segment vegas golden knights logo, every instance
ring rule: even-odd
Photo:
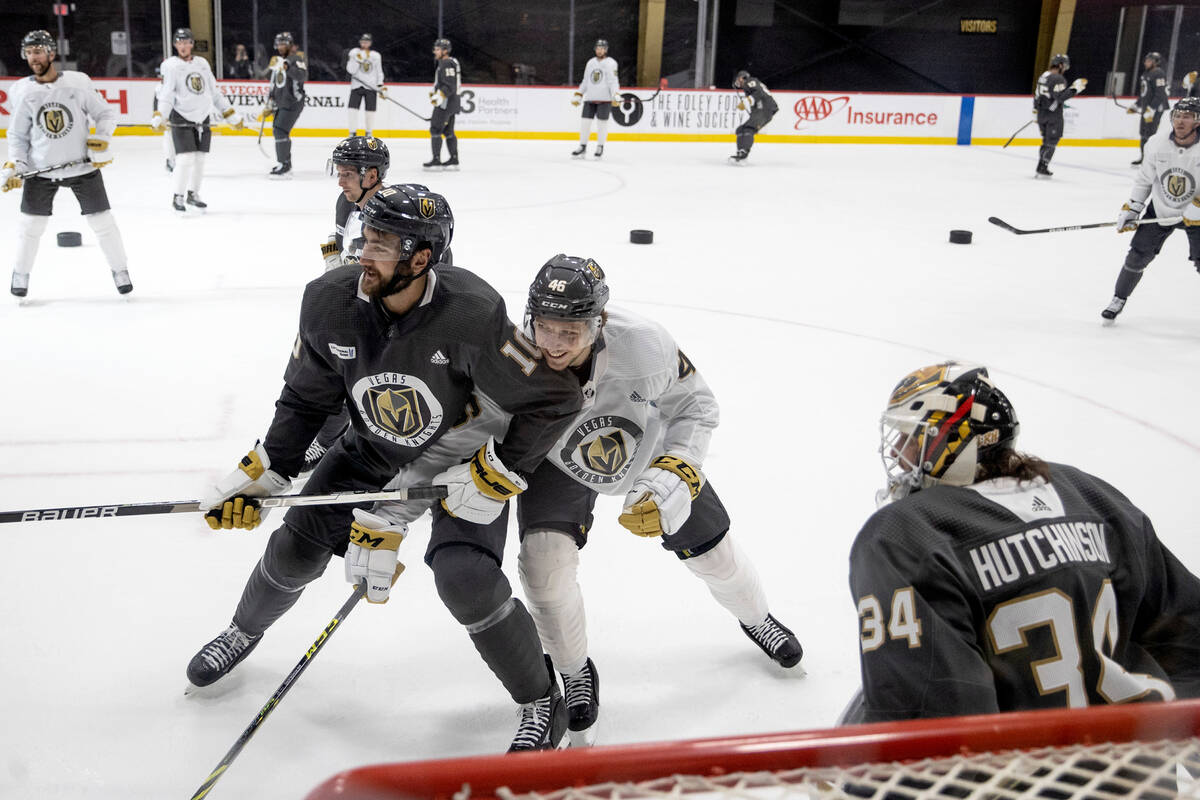
[[[945,377],[947,365],[941,364],[921,368],[905,376],[895,387],[889,400],[889,406],[893,406],[904,401],[918,393],[941,382]]]
[[[426,424],[425,416],[421,407],[419,392],[412,388],[397,388],[385,386],[369,390],[368,399],[372,415],[379,426],[400,437],[408,438],[419,432]]]
[[[419,201],[419,212],[422,217],[428,219],[433,217],[436,211],[436,202],[433,198],[422,197]]]
[[[1187,181],[1181,175],[1171,175],[1167,181],[1167,192],[1173,197],[1182,197],[1186,192]]]
[[[690,360],[681,350],[677,350],[678,366],[678,379],[683,380],[695,373],[695,368]]]
[[[590,274],[597,279],[604,279],[604,272],[594,260],[589,259],[585,264],[585,268],[589,270]]]
[[[202,77],[197,73],[192,73],[187,76],[186,83],[189,89],[194,93],[198,94],[202,92],[204,87]]]
[[[592,74],[592,79],[593,83],[600,83],[603,78],[603,73],[599,70],[594,70]]]
[[[46,109],[43,115],[43,123],[46,130],[51,133],[58,133],[62,132],[65,126],[65,118],[62,109]]]
[[[598,474],[607,476],[617,474],[625,465],[628,458],[628,449],[624,437],[620,431],[615,430],[596,437],[592,440],[581,445],[580,454],[587,467]]]

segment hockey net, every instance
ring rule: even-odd
[[[991,800],[1034,798],[1106,800],[1120,798],[1200,798],[1200,786],[1192,776],[1200,776],[1200,704],[1200,700],[933,719],[799,732],[368,766],[337,774],[309,793],[307,800],[382,800],[428,798],[432,800],[625,800],[687,796],[686,800],[798,800],[805,798],[984,798]]]

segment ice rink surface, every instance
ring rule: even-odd
[[[882,480],[876,421],[893,384],[911,369],[949,357],[985,362],[1019,410],[1023,450],[1088,469],[1115,484],[1151,515],[1161,536],[1192,569],[1200,569],[1196,477],[1200,472],[1200,277],[1188,262],[1185,236],[1173,234],[1114,327],[1100,321],[1129,240],[1110,229],[1019,237],[986,223],[990,214],[1027,228],[1110,220],[1129,194],[1133,149],[1060,148],[1051,181],[1034,180],[1034,148],[758,145],[742,168],[725,164],[733,144],[610,143],[604,159],[571,160],[572,142],[461,140],[462,172],[423,173],[427,139],[395,139],[389,182],[422,182],[447,196],[456,215],[455,258],[496,285],[519,320],[525,289],[539,265],[557,252],[594,257],[608,272],[614,302],[663,321],[714,389],[723,411],[705,470],[732,513],[733,533],[761,571],[774,613],[797,632],[806,650],[803,679],[772,665],[672,555],[618,527],[619,499],[602,497],[581,568],[593,656],[601,673],[602,745],[830,726],[857,684],[857,621],[846,583],[848,550]],[[336,186],[323,167],[334,140],[296,139],[294,180],[273,182],[251,138],[216,137],[203,190],[209,213],[177,215],[157,138],[120,138],[104,176],[126,244],[135,292],[120,298],[72,196],[61,193],[35,265],[28,302],[1,301],[0,508],[196,499],[265,433],[293,341],[302,287],[323,270],[318,246],[332,230]],[[187,659],[226,624],[276,518],[256,531],[214,534],[194,515],[5,525],[8,555],[0,565],[5,624],[0,662],[0,798],[190,797],[349,595],[339,559],[268,634],[253,655],[210,694],[183,696]],[[213,797],[297,798],[335,771],[367,763],[502,752],[516,727],[515,707],[440,602],[421,558],[429,533],[423,520],[400,553],[409,565],[385,607],[360,604],[212,792]],[[19,197],[0,196],[0,237],[12,253]],[[83,248],[57,248],[54,233],[81,230]],[[653,246],[629,244],[630,228],[654,229]],[[971,246],[947,243],[952,227],[975,231]],[[504,568],[516,587],[514,540]]]

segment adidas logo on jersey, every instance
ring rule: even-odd
[[[645,403],[646,401],[644,397],[642,397],[638,391],[634,390],[629,396],[629,401],[636,403]]]
[[[449,364],[449,359],[439,350],[430,358],[430,364],[441,365]]]
[[[1035,495],[1032,501],[1032,511],[1037,512],[1047,512],[1052,511],[1051,506]]]

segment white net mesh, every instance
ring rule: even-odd
[[[1046,798],[1050,800],[1090,800],[1200,798],[1200,787],[1191,775],[1200,775],[1200,739],[1192,738],[1167,741],[1085,745],[963,755],[901,763],[868,764],[845,767],[819,767],[771,772],[742,772],[712,777],[673,775],[635,783],[611,783],[522,794],[500,788],[493,793],[502,800],[625,800],[687,796],[688,800],[800,800],[804,798],[871,798],[879,800],[916,800],[920,798],[986,798],[990,800],[1016,800],[1020,798]],[[466,784],[453,800],[469,800],[472,794]]]

